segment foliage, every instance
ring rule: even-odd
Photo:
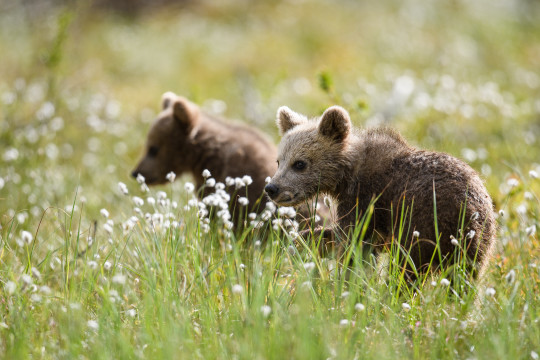
[[[210,2],[158,10],[130,18],[86,8],[57,7],[26,4],[6,6],[0,14],[0,162],[0,354],[5,358],[390,358],[538,358],[540,347],[539,189],[540,43],[539,5],[534,2],[513,0],[440,3],[436,1],[331,2],[323,1]],[[328,106],[336,103],[348,108],[357,126],[392,125],[417,145],[450,153],[467,161],[483,175],[499,216],[498,245],[484,280],[476,283],[448,283],[445,273],[432,274],[411,287],[405,286],[392,256],[375,260],[352,243],[347,251],[351,264],[345,268],[333,257],[320,257],[312,242],[299,243],[285,219],[259,227],[256,219],[246,231],[236,235],[228,231],[226,220],[209,219],[191,191],[188,176],[161,187],[148,190],[128,178],[144,142],[146,130],[156,113],[162,92],[170,90],[188,96],[208,111],[257,126],[278,141],[274,113],[281,104],[315,116]]]

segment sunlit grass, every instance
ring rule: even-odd
[[[38,11],[13,5],[0,15],[0,236],[0,358],[322,358],[508,358],[537,359],[540,352],[540,247],[538,243],[540,174],[538,130],[540,79],[538,73],[539,24],[537,4],[523,1],[445,3],[406,1],[371,4],[297,1],[207,4],[170,11],[163,9],[131,19],[81,8],[48,8]],[[313,116],[335,102],[349,109],[356,126],[388,124],[399,129],[412,143],[463,158],[483,175],[498,212],[497,246],[484,278],[480,282],[451,284],[449,273],[430,274],[411,286],[405,285],[398,255],[377,260],[351,243],[342,262],[336,256],[320,257],[315,242],[302,242],[276,221],[256,229],[257,220],[241,234],[231,234],[224,221],[202,219],[186,178],[146,192],[128,176],[137,159],[162,93],[170,90],[187,96],[209,111],[255,125],[277,140],[274,118],[277,107],[285,104]],[[118,189],[119,181],[127,184],[128,196]],[[362,225],[353,238],[362,238]]]

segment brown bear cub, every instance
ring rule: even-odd
[[[162,98],[162,111],[153,124],[148,134],[145,153],[139,163],[133,171],[132,176],[142,175],[148,185],[167,183],[167,174],[172,171],[177,175],[192,173],[197,188],[201,188],[206,183],[202,174],[205,169],[209,170],[213,178],[218,182],[225,183],[226,177],[241,178],[248,174],[253,182],[248,186],[247,195],[250,209],[254,211],[259,205],[267,177],[272,175],[276,170],[275,159],[277,152],[275,146],[258,132],[250,127],[226,123],[217,118],[202,112],[197,105],[171,92],[166,92]],[[205,188],[206,193],[214,192],[214,188]],[[236,195],[245,196],[245,188]]]
[[[265,209],[266,198],[263,194],[266,179],[276,172],[277,148],[256,130],[247,126],[228,123],[201,111],[197,105],[171,92],[166,92],[162,98],[162,111],[154,122],[148,134],[144,155],[131,174],[136,178],[139,174],[143,176],[147,185],[163,184],[168,181],[166,175],[172,171],[179,176],[188,172],[194,177],[196,187],[200,189],[206,182],[202,174],[204,170],[209,170],[216,182],[226,183],[226,178],[238,179],[243,178],[246,185],[250,182],[246,175],[251,178],[251,183],[247,188],[248,208],[250,212],[260,212]],[[295,219],[303,226],[310,225],[314,206],[302,205]],[[332,216],[330,209],[319,203],[317,214],[321,219],[315,224],[321,224]],[[236,191],[235,186],[229,186],[227,190],[231,196],[236,195],[236,200],[241,196],[246,196],[246,187]],[[215,191],[213,187],[205,187],[201,198]],[[233,203],[229,207],[238,209],[237,205]],[[239,218],[235,216],[234,223],[238,222]]]
[[[327,247],[334,246],[342,250],[341,242],[373,204],[373,210],[365,245],[377,252],[398,243],[409,255],[409,260],[405,266],[410,280],[430,269],[452,266],[460,252],[465,254],[465,268],[474,278],[480,274],[489,257],[496,230],[492,201],[479,175],[467,164],[447,154],[417,149],[411,146],[396,132],[387,128],[360,130],[353,129],[349,115],[342,107],[334,106],[327,109],[319,119],[311,120],[282,106],[277,113],[277,125],[283,137],[278,150],[278,170],[265,189],[271,199],[281,206],[292,206],[303,202],[319,193],[327,194],[338,202],[337,214],[338,222],[334,227],[316,230],[314,236],[322,236]],[[404,220],[403,236],[398,240],[402,215]]]

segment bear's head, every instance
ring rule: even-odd
[[[200,119],[199,107],[186,99],[168,91],[162,98],[162,111],[152,125],[147,137],[146,145],[143,157],[132,172],[132,176],[136,178],[140,173],[145,179],[146,184],[150,185],[166,183],[167,174],[171,171],[178,175],[190,170],[194,160],[190,151],[192,144],[192,134]]]
[[[294,206],[312,198],[319,193],[331,193],[341,179],[346,159],[345,153],[348,139],[351,128],[351,120],[346,110],[338,106],[334,106],[327,109],[318,120],[309,120],[305,117],[292,111],[287,107],[281,107],[277,114],[277,123],[282,139],[278,151],[278,170],[265,189],[269,197],[279,205],[288,206]]]

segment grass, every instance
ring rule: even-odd
[[[416,358],[537,359],[540,353],[540,300],[539,189],[540,82],[538,4],[519,0],[439,3],[411,1],[374,3],[301,1],[203,3],[180,8],[152,10],[131,18],[93,8],[82,2],[76,7],[0,5],[0,162],[0,358],[104,358],[322,358]],[[331,104],[346,106],[358,127],[389,123],[414,144],[462,157],[482,174],[495,203],[499,225],[496,249],[482,283],[461,284],[471,290],[455,293],[442,272],[418,281],[416,290],[403,286],[403,275],[391,260],[404,256],[395,248],[384,277],[371,256],[353,256],[362,250],[353,243],[344,253],[353,260],[346,271],[333,257],[321,258],[310,241],[296,247],[287,233],[270,225],[234,237],[220,221],[199,221],[196,207],[186,208],[193,195],[183,187],[189,176],[145,193],[128,175],[140,154],[146,130],[158,110],[160,95],[169,90],[183,94],[215,113],[257,126],[278,142],[274,119],[276,109],[283,104],[303,113],[316,115]],[[404,217],[396,240],[409,230]],[[118,189],[118,182],[127,183],[128,196]],[[357,226],[354,238],[362,238],[362,226]]]

